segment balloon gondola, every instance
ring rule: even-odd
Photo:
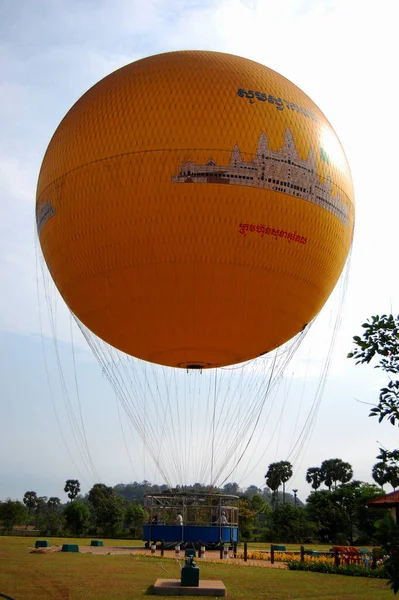
[[[148,547],[163,541],[167,547],[186,546],[213,548],[217,548],[225,544],[231,545],[239,541],[238,517],[239,505],[239,496],[211,492],[205,493],[172,490],[167,492],[156,494],[150,494],[145,497],[144,509],[147,517],[147,522],[143,526],[143,539]],[[178,514],[182,519],[177,519]]]

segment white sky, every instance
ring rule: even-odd
[[[180,49],[207,49],[228,52],[256,60],[283,74],[311,97],[329,119],[343,144],[352,170],[356,199],[356,227],[350,274],[341,330],[334,352],[330,374],[311,437],[307,439],[289,487],[299,489],[299,497],[305,499],[310,489],[305,482],[306,467],[320,465],[323,459],[339,457],[353,464],[355,477],[369,482],[379,443],[391,448],[399,445],[397,429],[367,417],[369,408],[354,399],[375,403],[382,375],[369,367],[357,367],[345,358],[364,319],[374,313],[398,311],[398,286],[395,267],[398,221],[397,150],[399,131],[397,76],[399,5],[396,0],[287,0],[283,2],[257,0],[85,0],[6,0],[0,3],[0,426],[0,498],[21,498],[26,490],[34,489],[40,495],[57,495],[64,499],[63,486],[67,478],[79,478],[85,493],[99,479],[108,485],[154,477],[141,452],[131,448],[127,456],[115,399],[104,390],[107,385],[80,340],[76,342],[84,422],[95,471],[88,469],[74,448],[72,433],[59,392],[49,392],[42,346],[51,354],[52,340],[47,327],[43,340],[38,307],[34,206],[37,178],[44,151],[57,125],[73,103],[95,82],[119,67],[149,54]],[[329,304],[316,327],[310,345],[291,368],[288,377],[298,382],[298,391],[307,387],[309,407],[314,397],[310,380],[320,373],[323,356],[328,345],[337,304],[336,298]],[[262,486],[268,463],[285,459],[297,417],[295,386],[281,398],[291,397],[280,426],[282,430],[266,452],[259,444],[262,461],[241,484]],[[64,316],[62,353],[70,353],[69,322]],[[52,364],[52,382],[58,373]],[[265,441],[272,435],[265,429]],[[43,307],[43,290],[39,287]]]

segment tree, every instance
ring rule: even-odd
[[[18,501],[14,501],[8,498],[5,502],[0,502],[0,522],[2,529],[4,533],[10,533],[15,525],[24,525],[28,518],[28,514],[27,509],[24,504]]]
[[[240,491],[239,484],[235,482],[230,482],[225,484],[223,488],[223,492],[224,494],[233,495],[239,495]]]
[[[281,484],[281,473],[278,467],[278,463],[271,463],[268,468],[266,475],[265,473],[266,482],[267,486],[271,489],[273,493],[273,497],[272,502],[275,508],[276,502],[276,493]]]
[[[125,525],[129,528],[131,533],[135,539],[140,536],[142,526],[144,518],[144,510],[142,506],[143,505],[132,503],[127,508],[125,512]]]
[[[124,518],[124,506],[123,499],[115,494],[114,489],[103,484],[95,484],[89,492],[88,499],[93,509],[96,525],[102,530],[105,535],[110,537],[118,535]]]
[[[37,497],[37,501],[35,509],[35,525],[44,535],[47,530],[46,520],[47,514],[47,504],[48,500],[46,496]]]
[[[247,540],[252,538],[253,528],[254,522],[255,512],[250,506],[249,502],[246,500],[239,500],[239,515],[240,529],[241,539]]]
[[[387,477],[388,477],[387,471],[385,463],[381,462],[378,462],[373,466],[372,471],[372,477],[375,482],[383,488],[383,487],[388,481]]]
[[[291,505],[287,504],[283,504],[275,509],[270,516],[269,523],[269,529],[266,535],[267,541],[276,542],[303,543],[307,540],[313,538],[316,530],[316,525],[309,520],[305,510],[301,508],[295,508]]]
[[[57,497],[50,497],[47,502],[46,511],[46,529],[51,535],[55,535],[61,531],[63,524],[63,517],[61,513],[61,500]]]
[[[381,465],[385,472],[385,479],[384,483],[388,483],[393,486],[394,491],[399,484],[399,450],[395,450],[391,451],[381,448],[380,449],[380,454],[376,457],[382,462],[377,464]]]
[[[265,486],[261,494],[262,499],[265,500],[271,507],[273,504],[273,492],[270,488]]]
[[[367,542],[369,542],[374,529],[374,522],[380,516],[368,508],[368,501],[381,495],[381,490],[376,486],[358,481],[350,481],[352,482],[342,484],[331,493],[331,499],[333,503],[342,507],[346,513],[347,521],[347,526],[344,531],[351,545],[354,543],[354,535],[362,534],[368,538]],[[369,517],[374,517],[371,523]]]
[[[77,480],[76,480],[71,479],[67,480],[64,488],[64,492],[66,492],[71,502],[73,502],[80,492],[80,482]]]
[[[398,550],[399,546],[399,526],[390,513],[388,513],[375,524],[376,528],[375,537],[381,546],[382,555],[384,555],[384,568],[388,575],[388,582],[395,595],[399,590],[399,554]]]
[[[293,473],[292,466],[290,462],[286,461],[280,461],[280,469],[281,473],[280,475],[281,481],[283,485],[283,504],[285,504],[285,485],[288,480],[292,477]]]
[[[38,496],[37,498],[37,493],[34,491],[26,491],[23,498],[23,503],[24,503],[28,510],[30,518],[32,516],[37,506]]]
[[[145,480],[141,483],[135,482],[127,484],[120,483],[114,486],[114,490],[116,494],[122,497],[127,501],[130,502],[143,504],[144,496],[147,494],[161,493],[170,488],[165,484],[161,485],[153,484]],[[207,487],[197,483],[190,487],[195,491],[208,491]]]
[[[50,497],[48,500],[47,505],[49,509],[53,511],[57,511],[60,507],[61,503],[60,499],[57,497]]]
[[[358,538],[357,544],[370,543],[374,537],[375,533],[375,523],[381,519],[381,509],[372,507],[368,505],[369,501],[379,496],[381,496],[382,492],[376,485],[363,482],[350,481],[352,482],[340,487],[353,486],[357,488],[355,493],[356,497],[356,507],[354,525],[356,529]]]
[[[350,464],[341,460],[337,458],[335,459],[329,459],[322,462],[321,467],[322,474],[323,480],[328,488],[331,489],[333,483],[335,488],[337,487],[337,481],[343,483],[347,483],[352,479],[353,475],[353,470]]]
[[[261,495],[262,491],[262,490],[255,485],[250,485],[245,491],[245,495],[251,500],[254,496],[258,496]]]
[[[265,528],[267,521],[271,514],[272,510],[269,503],[263,499],[260,494],[255,494],[248,500],[248,504],[249,508],[253,511],[253,524],[252,541],[262,541],[265,533]],[[250,487],[256,487],[255,485]]]
[[[64,515],[67,527],[74,535],[82,535],[87,527],[88,521],[90,514],[90,510],[86,505],[76,501],[70,503],[65,507],[64,511]]]
[[[368,501],[381,495],[381,491],[377,486],[359,481],[351,481],[340,485],[331,491],[327,490],[313,491],[308,498],[306,510],[309,520],[316,523],[320,541],[346,544],[348,540],[352,545],[355,537],[359,539],[359,543],[364,544],[370,543],[374,530],[374,524],[381,516],[377,509],[368,507]]]
[[[323,482],[323,473],[320,467],[312,467],[307,469],[306,478],[307,483],[311,484],[312,488],[315,490],[317,490]]]
[[[307,499],[306,512],[308,520],[316,524],[316,528],[320,541],[327,543],[333,543],[346,544],[347,537],[345,532],[348,528],[348,517],[343,506],[335,502],[330,491],[326,489],[312,492]]]
[[[395,317],[391,314],[374,315],[362,325],[364,335],[352,337],[356,348],[348,354],[348,358],[353,358],[357,364],[370,364],[375,358],[379,361],[375,368],[379,368],[388,374],[389,382],[380,391],[378,404],[370,410],[370,416],[378,416],[379,422],[386,418],[394,426],[399,419],[399,380],[395,377],[399,372],[399,316]]]
[[[53,496],[49,501],[45,495],[37,498],[34,514],[35,518],[35,525],[40,531],[42,535],[46,535],[49,532],[55,535],[61,528],[61,519],[58,511],[60,504],[60,500]]]
[[[292,465],[287,461],[278,461],[280,462],[271,463],[265,476],[267,485],[273,492],[273,504],[276,505],[277,496],[277,492],[281,484],[283,484],[283,503],[285,503],[285,484],[292,476]]]
[[[399,484],[399,465],[394,465],[396,466],[388,466],[387,472],[388,476],[388,483],[392,486],[394,491],[395,491]]]

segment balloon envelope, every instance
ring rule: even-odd
[[[59,125],[46,151],[38,181],[36,215],[42,250],[52,277],[69,308],[91,331],[118,349],[142,359],[170,366],[202,368],[233,364],[269,352],[294,336],[317,315],[337,282],[351,246],[354,222],[354,195],[349,166],[337,136],[321,111],[299,88],[273,70],[249,60],[230,55],[203,51],[185,51],[152,56],[124,67],[104,78],[80,98]]]

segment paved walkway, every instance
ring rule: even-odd
[[[155,559],[161,559],[161,554],[160,550],[156,550],[156,554],[152,555],[150,550],[143,547],[131,546],[97,546],[79,545],[79,552],[82,553],[100,555],[126,555],[151,556]],[[196,561],[199,566],[201,562],[227,564],[246,566],[256,566],[266,568],[283,569],[287,569],[287,564],[280,562],[270,563],[270,561],[262,560],[249,559],[245,562],[242,558],[234,558],[231,553],[228,559],[220,559],[220,551],[206,551],[205,558],[197,558]],[[164,558],[175,559],[175,550],[164,550]],[[49,548],[43,548],[44,552],[52,552],[61,551],[61,546],[52,546]],[[184,550],[181,550],[179,562],[183,565],[184,557]]]

